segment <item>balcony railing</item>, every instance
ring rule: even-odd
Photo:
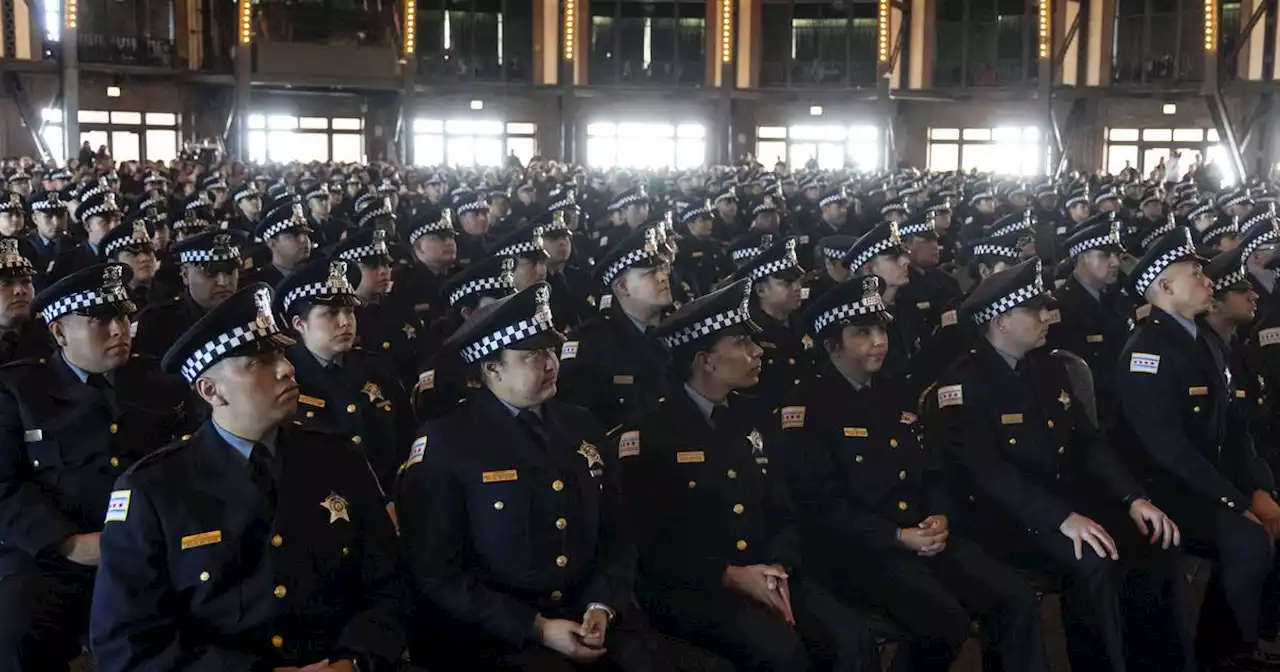
[[[1115,47],[1113,54],[1112,82],[1116,84],[1175,84],[1181,82],[1197,82],[1203,78],[1203,48],[1199,33],[1203,18],[1194,12],[1172,13],[1139,14],[1117,17]]]
[[[623,59],[617,60],[607,57],[593,56],[589,63],[588,75],[590,83],[596,85],[622,84],[629,85],[658,85],[701,86],[706,82],[706,59],[672,61],[668,60],[653,60],[646,64],[640,59]]]
[[[120,36],[79,33],[77,37],[77,55],[80,62],[91,63],[161,67],[175,67],[175,50],[171,40],[142,37]]]

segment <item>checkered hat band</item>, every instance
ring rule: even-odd
[[[1188,219],[1194,219],[1204,215],[1211,214],[1215,211],[1213,205],[1203,205],[1192,210],[1188,214]]]
[[[1037,284],[1031,284],[1018,289],[1003,297],[974,314],[973,319],[976,325],[981,325],[1041,294],[1044,289]]]
[[[976,201],[986,199],[993,199],[996,197],[990,192],[985,191],[973,195],[970,199],[971,204]]]
[[[1196,250],[1186,244],[1167,252],[1159,257],[1136,278],[1134,284],[1138,294],[1144,294],[1146,290],[1156,279],[1161,272],[1174,263],[1178,259],[1194,255]]]
[[[496,256],[515,256],[537,252],[542,250],[543,248],[534,244],[532,241],[522,241],[500,249],[493,253]]]
[[[379,207],[371,208],[362,214],[358,223],[358,228],[363,228],[367,223],[380,216],[389,216],[393,214],[386,206],[380,206]]]
[[[194,200],[186,203],[184,209],[185,211],[189,211],[212,206],[210,202],[203,200]]]
[[[489,207],[487,203],[483,201],[478,200],[456,207],[455,209],[456,213],[460,215],[467,212],[480,211],[488,211]]]
[[[235,261],[241,259],[241,253],[239,247],[232,246],[221,250],[208,249],[206,250],[198,249],[184,250],[179,253],[179,263],[208,263],[224,261]]]
[[[799,268],[792,260],[784,258],[763,264],[756,268],[751,273],[751,281],[755,282],[791,268]]]
[[[1019,221],[1011,223],[993,231],[989,235],[989,237],[998,237],[1021,231],[1029,231],[1029,228],[1023,220],[1019,220]]]
[[[207,369],[228,353],[244,345],[280,333],[273,323],[264,328],[256,320],[242,327],[237,327],[204,344],[185,360],[181,368],[181,373],[190,385]]]
[[[164,205],[163,199],[149,198],[143,201],[142,201],[137,204],[137,211],[143,211],[152,207],[160,209],[163,209]]]
[[[539,224],[542,228],[542,235],[546,235],[549,233],[553,233],[567,231],[569,230],[569,225],[562,222],[558,222],[553,220],[544,224]]]
[[[1140,244],[1145,249],[1148,247],[1162,236],[1172,231],[1173,231],[1174,226],[1167,222],[1165,224],[1153,230],[1143,237]]]
[[[713,203],[717,204],[723,201],[730,200],[736,201],[737,197],[730,191],[727,191],[720,194],[714,199]]]
[[[306,199],[310,199],[314,198],[328,200],[329,192],[327,186],[322,184],[320,187],[312,189],[313,190],[307,192],[304,197]]]
[[[1272,229],[1242,244],[1242,257],[1246,258],[1260,247],[1265,244],[1276,242],[1280,237],[1280,230],[1273,228]]]
[[[68,171],[64,169],[60,169],[50,174],[49,179],[58,179],[69,180],[73,178],[72,174]]]
[[[991,255],[1015,259],[1022,257],[1020,251],[1014,248],[996,245],[983,244],[975,246],[973,250],[973,256]]]
[[[351,248],[342,252],[338,255],[339,259],[346,261],[358,261],[363,258],[385,256],[389,252],[385,249],[380,250],[371,245],[367,246],[360,246]]]
[[[1089,200],[1087,196],[1083,195],[1078,195],[1070,198],[1066,200],[1065,206],[1069,208],[1081,203],[1088,204]]]
[[[5,270],[20,269],[25,270],[29,269],[33,271],[34,267],[29,259],[18,254],[15,261],[11,263],[0,263],[0,270]]]
[[[1239,225],[1241,232],[1246,234],[1256,226],[1269,219],[1271,215],[1269,212],[1262,212],[1248,218],[1240,222]]]
[[[547,211],[554,212],[560,210],[568,209],[576,205],[576,201],[572,196],[568,196],[558,201],[554,202],[547,207]]]
[[[886,214],[892,212],[905,212],[906,210],[905,206],[899,203],[890,203],[892,204],[887,204],[881,207],[881,213]]]
[[[857,302],[844,304],[822,313],[813,320],[813,333],[819,333],[828,326],[838,321],[852,317],[881,312],[885,308],[883,302],[879,300],[874,301],[868,305],[864,305],[861,300]]]
[[[528,338],[551,329],[553,325],[550,320],[527,319],[494,332],[463,348],[460,353],[464,360],[469,363],[473,363],[492,353],[504,348],[511,344]]]
[[[893,247],[895,243],[890,239],[886,238],[873,244],[867,249],[853,259],[849,265],[849,268],[855,271],[870,261],[875,256]]]
[[[103,204],[84,209],[84,212],[80,216],[81,220],[86,220],[90,217],[110,213],[120,213],[119,209],[115,205],[104,202]]]
[[[234,197],[234,201],[238,203],[240,201],[247,198],[256,197],[260,197],[261,195],[257,190],[246,189],[238,192]]]
[[[327,280],[319,282],[303,284],[293,289],[285,295],[282,301],[282,307],[286,312],[297,301],[305,298],[325,296],[350,295],[355,296],[354,288],[347,285],[341,288],[331,287]]]
[[[0,199],[0,212],[21,211],[22,207],[21,203],[16,204],[8,200]],[[36,208],[33,204],[33,210]]]
[[[1215,292],[1224,290],[1232,285],[1246,281],[1245,271],[1242,265],[1241,267],[1228,274],[1216,281],[1213,285],[1213,291]]]
[[[665,345],[669,348],[675,348],[692,342],[713,333],[747,322],[750,317],[749,312],[738,307],[732,310],[720,313],[700,320],[687,327],[662,338]]]
[[[831,261],[838,262],[843,259],[843,258],[848,251],[843,249],[830,247],[823,247],[822,252],[825,257]]]
[[[1109,245],[1120,245],[1119,241],[1109,235],[1105,235],[1082,241],[1072,246],[1069,250],[1069,256],[1073,258],[1079,256],[1083,252]]]
[[[49,211],[64,211],[68,209],[66,203],[60,200],[54,201],[44,200],[40,200],[32,203],[31,207],[32,211],[38,212]]]
[[[773,205],[761,203],[754,207],[752,211],[753,215],[759,214],[766,211],[778,211],[776,204]]]
[[[1202,239],[1206,243],[1212,240],[1215,240],[1231,233],[1239,233],[1239,229],[1229,224],[1211,227],[1205,230],[1202,235]]]
[[[185,219],[176,220],[171,224],[171,228],[176,231],[185,231],[189,229],[194,229],[215,228],[213,223],[207,220],[201,219],[189,220]]]
[[[114,303],[121,303],[131,300],[127,292],[122,285],[120,288],[105,292],[100,288],[91,289],[66,296],[55,301],[41,311],[41,315],[46,323],[50,323],[60,317],[70,313],[98,306]]]
[[[900,236],[911,236],[934,232],[934,227],[926,222],[920,222],[900,227],[899,232]]]
[[[607,286],[610,285],[615,278],[627,269],[640,262],[659,255],[647,252],[642,248],[638,248],[624,255],[610,265],[602,275],[602,283]]]
[[[227,189],[228,187],[225,181],[221,180],[217,180],[219,181],[211,182],[203,188],[207,190],[212,189]]]
[[[1249,200],[1248,195],[1236,195],[1226,199],[1222,204],[1223,209],[1224,208],[1243,203]]]
[[[408,240],[410,245],[414,244],[420,237],[429,233],[444,231],[454,231],[453,227],[451,223],[444,219],[424,224],[415,229],[410,232]]]
[[[688,223],[693,221],[699,217],[705,215],[710,215],[712,209],[705,205],[694,206],[689,208],[680,214],[680,219],[682,223]]]
[[[448,299],[451,306],[456,304],[465,297],[478,293],[491,290],[508,289],[515,289],[510,284],[504,281],[501,275],[480,278],[470,281],[462,285],[449,294]]]
[[[265,229],[263,237],[264,241],[291,229],[301,229],[306,224],[297,223],[296,225],[291,217],[290,219],[279,222]]]
[[[747,261],[757,256],[760,252],[759,248],[751,247],[731,251],[731,257],[733,261]]]
[[[104,248],[104,254],[109,257],[121,249],[140,244],[135,242],[132,236],[115,239]],[[146,243],[150,244],[149,239]]]
[[[1119,196],[1112,192],[1104,192],[1097,195],[1094,199],[1094,203],[1100,203],[1106,200],[1119,200]]]
[[[847,200],[846,196],[839,194],[833,194],[819,200],[819,207],[823,207],[826,205],[837,202],[843,202]]]

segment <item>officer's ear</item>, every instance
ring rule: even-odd
[[[219,392],[215,371],[217,367],[225,363],[225,359],[224,362],[219,362],[197,379],[193,386],[195,393],[212,407],[222,407],[228,405],[227,399]]]
[[[290,316],[290,323],[295,331],[301,334],[306,323],[305,320],[301,314],[294,314]]]
[[[65,348],[67,344],[67,341],[65,333],[65,326],[62,320],[58,319],[49,324],[48,327],[50,333],[59,348]]]

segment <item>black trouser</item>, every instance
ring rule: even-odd
[[[63,669],[82,652],[81,638],[88,632],[89,609],[93,593],[94,568],[78,565],[59,558],[42,558],[38,561],[11,550],[3,560],[0,572],[0,670],[48,670]]]
[[[1197,658],[1201,663],[1209,663],[1255,648],[1258,639],[1261,610],[1268,578],[1275,570],[1276,555],[1270,535],[1262,526],[1245,518],[1243,512],[1201,499],[1171,495],[1159,499],[1166,511],[1181,529],[1184,545],[1208,552],[1218,560],[1200,612],[1195,646]]]
[[[863,603],[880,610],[908,631],[912,639],[900,646],[894,660],[893,670],[927,672],[948,670],[971,633],[971,620],[980,619],[988,638],[988,670],[1002,669],[1011,672],[1037,672],[1049,669],[1038,610],[1039,603],[1035,591],[1010,568],[996,561],[976,544],[952,534],[943,553],[926,559],[904,549],[868,553],[867,562],[857,562],[840,577],[824,574],[828,585],[851,603]]]
[[[793,574],[790,584],[795,627],[753,600],[727,588],[716,586],[701,590],[664,587],[639,590],[641,602],[656,628],[728,658],[740,671],[797,672],[828,670],[835,672],[869,672],[879,669],[875,642],[862,619],[815,583]]]

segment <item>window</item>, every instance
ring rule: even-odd
[[[1037,175],[1046,173],[1046,145],[1037,127],[1021,127],[1012,125],[992,128],[929,129],[928,169],[936,171],[963,170],[974,170],[1004,174]]]
[[[597,168],[627,167],[648,168],[674,167],[680,169],[697,167],[706,162],[705,125],[690,123],[674,124],[625,122],[621,123],[597,122],[588,125],[587,164]]]
[[[524,0],[418,0],[416,30],[419,71],[426,80],[433,82],[481,81],[529,81],[532,74],[530,67],[533,57],[534,3]]]
[[[1219,137],[1216,129],[1178,128],[1147,128],[1142,130],[1134,129],[1108,129],[1106,133],[1106,169],[1116,175],[1127,167],[1135,168],[1143,179],[1151,176],[1164,161],[1166,180],[1179,180],[1197,160],[1216,164],[1222,172],[1224,185],[1233,184],[1237,179],[1225,149],[1219,142]],[[1175,175],[1169,172],[1172,165],[1170,159],[1175,152],[1180,154]]]
[[[778,161],[785,161],[792,170],[800,170],[811,160],[815,161],[820,169],[827,170],[839,169],[849,166],[862,170],[875,170],[880,162],[878,128],[871,125],[846,126],[833,124],[799,124],[788,127],[762,126],[757,128],[757,160],[767,167]]]
[[[101,146],[106,146],[114,161],[168,161],[176,157],[178,152],[178,115],[173,113],[155,112],[79,110],[76,115],[81,127],[81,142],[88,140],[95,151]],[[54,157],[60,161],[68,158],[63,136],[62,111],[56,108],[48,108],[42,111],[43,126],[41,135]],[[73,150],[78,152],[79,142]]]
[[[698,86],[704,82],[706,71],[706,25],[707,3],[703,0],[673,0],[666,2],[636,2],[632,0],[591,0],[589,12],[585,49],[588,62],[588,77],[593,84],[637,84]]]
[[[248,115],[250,160],[257,162],[323,161],[348,162],[360,162],[364,161],[362,123],[361,118],[300,117],[284,114],[258,114]]]
[[[416,165],[431,166],[443,165],[489,167],[500,166],[513,154],[525,165],[536,153],[536,124],[525,122],[506,122],[495,120],[452,119],[414,119],[413,161]]]
[[[146,161],[162,161],[166,163],[178,155],[177,132],[173,130],[157,129],[149,129],[145,131]]]

